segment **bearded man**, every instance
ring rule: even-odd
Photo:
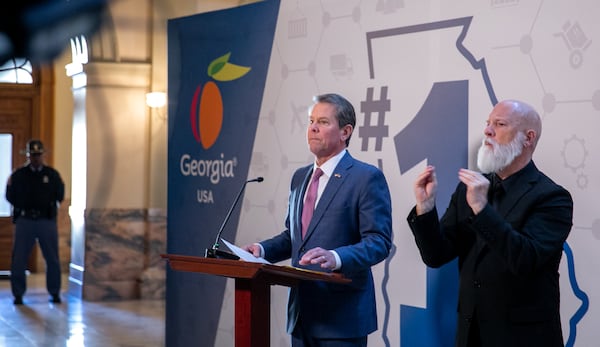
[[[458,257],[459,277],[458,317],[455,347],[521,347],[542,346],[547,347],[564,346],[560,317],[559,267],[563,246],[572,226],[573,202],[569,192],[555,183],[538,169],[531,159],[541,134],[541,120],[537,112],[528,104],[515,100],[505,100],[498,103],[491,112],[484,130],[485,137],[479,150],[477,163],[481,172],[461,168],[458,173],[459,183],[443,216],[439,221],[435,201],[438,184],[433,166],[428,166],[418,177],[414,185],[416,204],[407,219],[424,263],[431,267],[439,267]]]

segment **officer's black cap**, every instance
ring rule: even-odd
[[[28,155],[32,155],[41,154],[45,152],[44,148],[43,143],[39,140],[29,140],[26,146],[26,154]]]

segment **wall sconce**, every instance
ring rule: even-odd
[[[151,92],[146,94],[146,104],[151,108],[160,108],[166,105],[167,98],[166,97],[166,93],[162,92]]]
[[[147,106],[156,111],[157,118],[165,122],[167,117],[166,117],[165,113],[164,108],[167,102],[167,97],[165,92],[151,92],[146,94],[146,102]]]

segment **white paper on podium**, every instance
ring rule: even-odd
[[[252,254],[239,247],[238,247],[233,244],[222,238],[221,239],[230,250],[242,260],[244,261],[258,263],[271,264],[270,262],[261,257],[256,257]]]

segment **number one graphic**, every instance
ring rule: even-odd
[[[426,159],[427,163],[435,166],[439,185],[436,203],[440,217],[448,205],[449,199],[457,184],[457,173],[459,168],[468,166],[468,80],[435,83],[423,105],[411,122],[394,137],[394,141],[401,174],[411,169],[416,165]],[[427,307],[423,308],[401,305],[400,312],[401,346],[452,347],[454,343],[458,286],[457,260],[437,269],[427,268]]]

